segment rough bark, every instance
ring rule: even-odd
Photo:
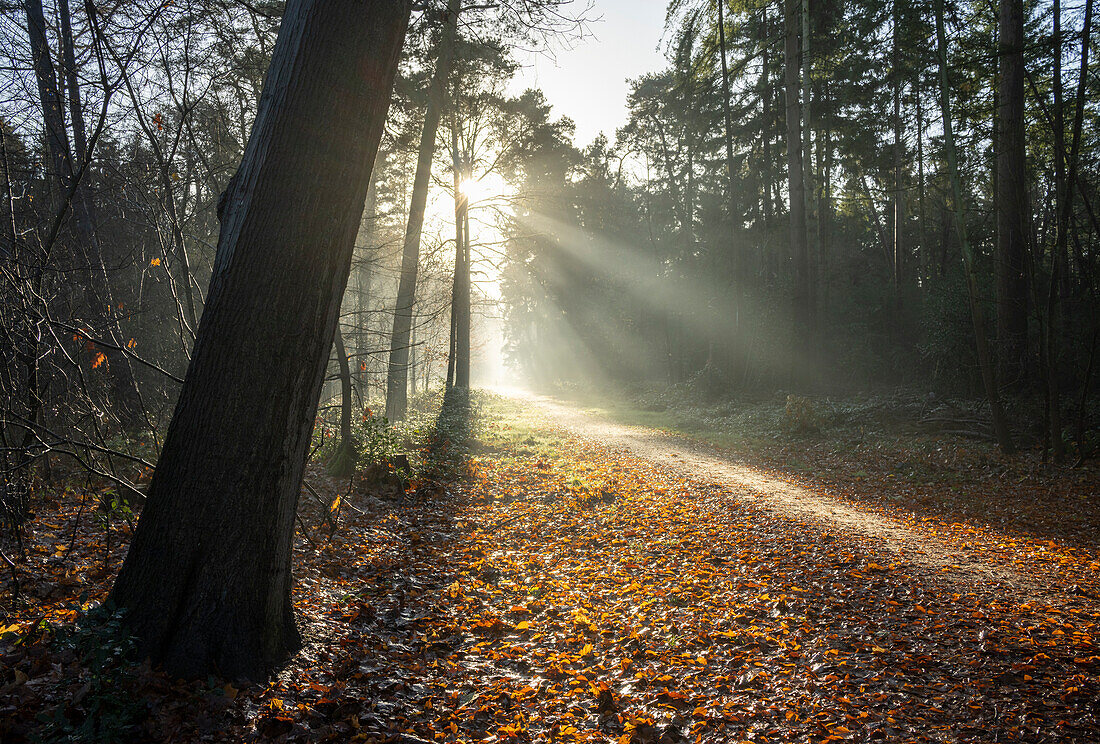
[[[1000,401],[981,307],[978,298],[978,288],[974,258],[967,234],[963,196],[959,176],[951,113],[949,88],[947,75],[948,63],[943,0],[934,0],[939,72],[940,103],[944,136],[944,146],[954,205],[954,216],[963,256],[971,317],[975,338],[975,344],[984,388],[990,404],[992,421],[995,434],[1002,452],[1007,455],[1013,454],[1015,449]]]
[[[439,125],[444,101],[445,86],[451,72],[457,33],[458,16],[461,10],[461,0],[449,0],[434,73],[429,86],[428,97],[420,143],[403,249],[401,269],[392,330],[387,378],[386,403],[386,417],[392,421],[404,419],[407,410],[409,353],[418,269],[421,236]]]
[[[389,104],[394,75],[410,12],[408,3],[391,0],[291,0],[286,10],[242,164],[228,198],[206,305],[187,374],[134,538],[110,597],[122,608],[142,651],[174,674],[261,677],[300,645],[290,597],[294,516],[316,410],[369,179]]]
[[[1019,385],[1023,379],[1027,361],[1028,311],[1025,257],[1027,248],[1027,206],[1025,124],[1024,13],[1023,0],[999,0],[999,62],[997,131],[994,144],[996,149],[996,206],[997,228],[996,278],[998,364],[1001,383],[1011,386]]]

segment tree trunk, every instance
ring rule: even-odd
[[[358,264],[353,264],[353,272],[355,276],[355,302],[356,314],[355,331],[352,337],[354,345],[354,358],[359,361],[354,370],[361,401],[364,406],[369,404],[370,396],[370,370],[368,361],[370,345],[370,325],[371,315],[370,306],[375,258],[377,227],[377,179],[379,170],[377,161],[372,169],[371,183],[368,189],[361,224],[366,223],[365,227],[360,227],[363,238],[363,254]]]
[[[340,441],[329,463],[329,471],[336,476],[346,476],[351,474],[356,464],[356,447],[352,434],[353,392],[351,370],[347,350],[341,330],[337,321],[334,336],[334,349],[336,353],[341,385]]]
[[[810,46],[811,42],[810,7],[809,0],[801,0],[801,46],[800,50],[802,95],[801,100],[803,167],[807,251],[806,286],[808,308],[817,307],[817,278],[820,254],[818,223],[816,218],[817,206],[817,190],[813,167],[812,146],[813,135],[811,102],[812,92]],[[816,329],[817,315],[813,312],[806,312],[810,325],[807,329],[813,339],[819,339]]]
[[[774,92],[769,80],[770,52],[771,41],[768,22],[767,3],[761,6],[762,40],[762,61],[759,85],[761,96],[763,116],[762,132],[764,160],[764,184],[762,198],[762,207],[765,231],[767,235],[772,223],[773,205],[772,197],[773,167],[772,127],[773,123],[771,102]]]
[[[46,26],[41,0],[24,0],[28,34],[31,44],[32,60],[43,116],[50,167],[49,175],[53,178],[55,198],[59,199],[69,186],[72,172],[69,143],[65,126],[60,92],[46,36]]]
[[[75,56],[75,47],[72,33],[69,0],[59,0],[58,7],[61,34],[62,58],[64,66],[64,77],[68,94],[68,106],[70,113],[70,121],[73,132],[73,156],[77,164],[83,163],[86,157],[87,147],[86,127],[84,122]],[[40,0],[36,0],[40,6]]]
[[[927,226],[926,211],[926,194],[924,160],[924,115],[922,101],[922,87],[920,83],[920,70],[918,69],[913,85],[916,108],[917,140],[918,215],[918,262],[921,282],[927,281],[930,274],[928,250],[926,243]]]
[[[893,112],[893,261],[892,273],[894,300],[894,330],[899,341],[904,338],[901,327],[902,300],[901,293],[905,259],[904,234],[904,190],[903,186],[904,150],[902,135],[902,111],[901,107],[902,85],[899,0],[894,0],[892,6],[892,77],[891,81]]]
[[[726,199],[729,223],[729,263],[735,306],[731,325],[735,333],[740,326],[742,286],[743,282],[744,260],[736,246],[736,226],[737,220],[734,207],[734,196],[736,191],[731,106],[731,91],[727,55],[724,6],[727,0],[717,0],[718,14],[719,45],[722,76],[722,92],[726,169]]]
[[[32,58],[46,133],[47,149],[51,166],[51,191],[54,195],[55,208],[63,212],[71,206],[75,220],[75,251],[83,285],[71,300],[72,306],[80,308],[111,344],[98,347],[107,359],[106,372],[109,378],[111,406],[104,407],[117,413],[124,427],[131,428],[143,424],[143,408],[129,361],[124,352],[125,342],[119,329],[104,263],[94,226],[91,200],[86,188],[76,179],[87,158],[85,132],[75,71],[69,64],[75,66],[67,2],[62,7],[65,16],[61,31],[68,85],[70,89],[70,111],[83,158],[75,164],[64,122],[63,103],[46,36],[46,26],[41,0],[25,0],[27,28],[32,50]],[[66,196],[71,196],[71,205],[63,202]]]
[[[446,389],[450,390],[455,384],[459,308],[459,282],[463,272],[463,264],[465,240],[464,235],[465,226],[463,216],[466,210],[467,200],[462,191],[462,182],[464,170],[460,153],[457,109],[459,97],[458,85],[456,82],[450,121],[455,225],[455,261],[452,288],[450,327]]]
[[[1059,291],[1062,272],[1069,269],[1063,263],[1063,257],[1068,255],[1068,233],[1072,223],[1073,199],[1077,179],[1087,79],[1092,17],[1094,4],[1092,0],[1086,0],[1082,34],[1081,63],[1075,106],[1070,148],[1066,165],[1068,170],[1060,203],[1055,246],[1052,257],[1052,266],[1047,308],[1047,331],[1046,335],[1048,372],[1049,428],[1054,458],[1058,463],[1065,459],[1065,451],[1062,428],[1058,331],[1060,325],[1060,300]]]
[[[189,367],[132,545],[111,594],[145,654],[174,674],[260,678],[300,645],[290,594],[294,516],[317,407],[371,171],[389,104],[393,80],[410,13],[409,3],[390,0],[290,0],[286,10],[242,164],[228,197],[207,301]]]
[[[454,387],[463,390],[468,390],[470,386],[471,342],[471,266],[469,203],[466,199],[463,210],[463,238],[461,267],[455,282],[456,297],[455,302],[457,313],[455,327],[455,370]]]
[[[784,0],[785,39],[784,50],[788,176],[789,188],[790,253],[793,264],[793,316],[797,334],[802,338],[808,337],[810,320],[809,269],[803,168],[801,107],[799,102],[800,90],[799,15],[800,0]]]
[[[404,418],[407,410],[408,364],[411,328],[419,262],[420,242],[439,125],[441,116],[446,83],[451,73],[461,0],[449,0],[445,22],[435,69],[429,88],[424,122],[420,141],[403,250],[398,292],[395,308],[387,378],[386,415],[389,420],[396,421]]]
[[[990,404],[993,427],[1002,452],[1007,455],[1013,454],[1015,449],[1000,402],[988,341],[985,334],[984,322],[979,301],[977,281],[972,250],[967,237],[963,196],[959,176],[952,121],[947,73],[948,66],[947,47],[943,5],[945,0],[934,0],[939,70],[940,103],[941,107],[945,151],[954,204],[956,226],[961,246],[967,284],[968,296],[977,354],[984,387]]]
[[[829,272],[831,213],[833,208],[832,179],[832,162],[833,156],[831,126],[828,124],[828,120],[823,118],[825,125],[822,130],[818,148],[820,183],[818,209],[818,226],[819,267],[821,286],[816,306],[825,309],[829,301]],[[827,78],[822,84],[823,88],[822,96],[826,108],[830,103],[829,82]]]
[[[999,0],[999,63],[997,129],[994,142],[997,164],[996,181],[997,247],[996,262],[998,367],[1002,384],[1015,387],[1024,381],[1027,360],[1028,310],[1025,257],[1027,248],[1027,206],[1025,124],[1024,13],[1023,0]]]

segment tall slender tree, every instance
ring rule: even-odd
[[[459,18],[462,8],[462,0],[448,0],[434,71],[430,82],[419,146],[417,164],[410,201],[408,219],[403,248],[401,269],[391,337],[386,389],[386,416],[392,421],[403,419],[407,415],[409,356],[419,262],[420,245],[439,125],[445,100],[446,86],[452,71]]]
[[[1073,198],[1077,188],[1088,68],[1090,53],[1094,0],[1086,0],[1081,43],[1080,68],[1072,126],[1070,149],[1066,159],[1067,173],[1063,185],[1064,193],[1060,196],[1047,306],[1047,330],[1045,335],[1048,368],[1047,375],[1049,414],[1048,426],[1055,461],[1061,462],[1065,456],[1065,445],[1063,439],[1061,405],[1061,374],[1058,336],[1062,300],[1060,290],[1062,273],[1069,270],[1064,264],[1073,214]]]
[[[985,324],[980,303],[976,268],[973,250],[970,244],[966,225],[964,199],[960,180],[950,100],[950,90],[948,82],[948,58],[944,10],[944,0],[935,0],[934,6],[939,74],[940,101],[945,153],[954,209],[955,224],[962,250],[970,313],[975,339],[975,345],[985,392],[990,405],[993,428],[1002,452],[1007,455],[1016,452],[1004,413],[995,379],[995,371],[985,331]]]
[[[994,141],[996,164],[996,201],[997,247],[995,268],[997,309],[997,359],[1001,384],[1017,386],[1022,382],[1027,359],[1028,315],[1026,265],[1028,212],[1025,123],[1024,0],[999,0],[998,56],[999,60],[997,126]]]
[[[810,271],[808,250],[802,130],[802,112],[800,102],[800,78],[801,58],[799,53],[800,11],[800,0],[784,0],[785,41],[784,46],[784,79],[786,122],[790,234],[790,257],[793,264],[793,308],[797,334],[808,335],[811,320]]]

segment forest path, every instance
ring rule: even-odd
[[[520,390],[508,390],[503,393],[542,413],[549,425],[555,425],[583,439],[594,441],[610,449],[625,452],[700,483],[728,487],[735,497],[806,524],[856,535],[869,551],[887,551],[894,560],[910,565],[910,570],[933,580],[947,580],[969,590],[1003,595],[1007,590],[1016,601],[1058,606],[1082,600],[1070,587],[1046,577],[1023,573],[1003,559],[1003,554],[976,538],[964,542],[938,537],[929,531],[916,529],[887,515],[849,503],[823,489],[812,489],[783,479],[697,441],[691,441],[654,428],[615,423],[556,399]]]

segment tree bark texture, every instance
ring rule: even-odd
[[[1001,384],[1017,386],[1023,379],[1027,361],[1028,312],[1026,272],[1027,228],[1028,205],[1026,175],[1025,113],[1024,12],[1023,0],[999,0],[999,59],[997,132],[994,144],[996,151],[996,215],[997,223],[996,282],[998,363]]]
[[[294,517],[320,391],[349,271],[354,240],[391,95],[393,80],[410,13],[409,3],[390,0],[290,0],[286,10],[243,161],[229,193],[207,300],[189,367],[132,545],[111,593],[142,649],[172,674],[260,678],[300,645],[290,595]]]

